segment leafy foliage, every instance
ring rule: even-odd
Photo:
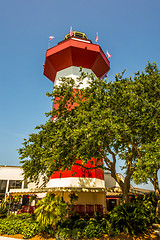
[[[78,228],[74,228],[72,231],[72,236],[70,237],[74,240],[78,240],[82,238],[83,237],[83,233],[82,229]]]
[[[121,232],[129,233],[131,234],[135,234],[144,232],[147,228],[148,227],[152,225],[152,224],[155,220],[155,215],[156,203],[155,199],[151,196],[147,196],[142,199],[143,200],[138,199],[134,199],[132,202],[125,204],[120,205],[113,209],[111,213],[110,214],[110,219],[112,227],[114,230],[118,230]]]
[[[55,220],[51,222],[47,220],[42,219],[41,225],[35,221],[34,216],[30,214],[20,214],[15,216],[11,215],[10,217],[4,219],[0,219],[0,235],[7,234],[11,235],[18,234],[22,234],[24,238],[30,238],[34,236],[39,233],[47,233],[52,237],[54,233],[57,240],[65,240],[69,238],[73,239],[78,240],[85,237],[87,239],[95,238],[99,238],[103,236],[103,234],[108,234],[108,236],[113,236],[117,235],[121,232],[132,234],[137,234],[146,231],[148,227],[152,225],[155,220],[158,222],[158,218],[155,217],[155,212],[157,201],[155,195],[151,194],[143,197],[136,196],[131,202],[127,204],[123,204],[116,207],[108,214],[102,219],[98,216],[96,216],[96,219],[89,219],[87,222],[83,219],[79,219],[75,220],[73,216],[70,218],[66,218],[64,215],[56,224],[56,229],[53,228],[52,224],[55,224]],[[55,201],[55,196],[50,195],[46,197],[46,203],[50,202]],[[41,202],[39,206],[44,206],[44,203]],[[58,219],[56,216],[56,222]],[[42,226],[43,221],[44,225]],[[53,211],[53,215],[55,216]],[[44,214],[47,212],[43,212]]]
[[[158,138],[152,143],[150,143],[144,146],[143,144],[142,147],[143,151],[145,151],[145,155],[144,156],[139,158],[135,169],[134,176],[134,182],[137,184],[144,183],[148,183],[149,180],[153,185],[155,190],[156,195],[159,196],[159,189],[158,176],[158,172],[160,168],[160,139]]]
[[[59,230],[58,228],[58,232],[57,230],[55,237],[56,235],[56,240],[65,240],[69,238],[69,236],[70,238],[72,234],[70,229],[68,228],[60,228]]]
[[[116,207],[108,214],[106,214],[105,218],[101,219],[100,218],[96,219],[91,219],[87,221],[83,219],[78,219],[74,223],[72,219],[67,219],[63,222],[62,222],[57,225],[58,231],[57,236],[60,237],[56,239],[65,239],[66,234],[69,234],[70,238],[72,236],[74,231],[80,231],[79,234],[86,237],[88,239],[96,237],[96,238],[100,238],[103,234],[107,234],[110,236],[114,236],[119,234],[123,232],[127,234],[136,234],[144,232],[149,228],[156,219],[155,211],[157,203],[156,198],[154,194],[150,194],[143,197],[136,196],[130,203],[120,205]]]
[[[84,219],[79,219],[80,220],[76,220],[74,223],[73,228],[76,228],[77,230],[77,228],[82,230],[86,227],[87,223]]]
[[[8,215],[8,219],[10,219],[17,220],[15,219],[19,220],[32,219],[33,219],[34,221],[35,217],[33,214],[27,213],[21,213],[16,215],[14,214]]]
[[[94,217],[97,221],[103,220],[102,219],[102,213],[98,212],[95,212]]]
[[[105,232],[102,226],[96,221],[90,220],[84,230],[85,237],[89,239],[90,239],[95,237],[100,238]]]
[[[28,217],[25,215],[24,219],[21,214],[21,217],[18,218],[18,217],[14,219],[10,218],[0,219],[0,233],[1,235],[5,234],[12,235],[18,234],[22,234],[24,238],[30,238],[41,232],[41,228],[38,223],[34,220],[30,218],[29,219],[25,218]]]
[[[67,228],[72,229],[74,224],[74,223],[73,219],[69,218],[65,219],[62,220],[64,221],[61,221],[57,222],[56,227],[59,228]]]

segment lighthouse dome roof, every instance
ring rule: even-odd
[[[66,34],[64,38],[64,40],[66,40],[70,38],[75,37],[88,40],[88,38],[85,33],[80,32],[76,31],[73,31],[73,35],[71,36],[70,37],[70,33]]]

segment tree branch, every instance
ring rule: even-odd
[[[108,152],[112,155],[113,163],[114,164],[116,164],[116,156],[114,152],[109,148],[108,147]]]
[[[136,144],[135,143],[131,143],[132,147],[136,150],[140,158],[141,157],[142,157],[140,150],[138,149]]]

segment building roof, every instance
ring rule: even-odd
[[[22,166],[14,166],[10,165],[12,166],[8,165],[0,165],[0,169],[2,167],[9,167],[18,168],[22,168]]]

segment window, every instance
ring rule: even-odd
[[[6,191],[7,180],[0,180],[0,193],[5,193]]]
[[[20,188],[21,190],[22,185],[22,181],[20,180],[9,180],[9,190],[8,191],[11,189],[19,189]]]
[[[24,180],[24,187],[25,189],[29,187],[28,186],[27,180]]]

